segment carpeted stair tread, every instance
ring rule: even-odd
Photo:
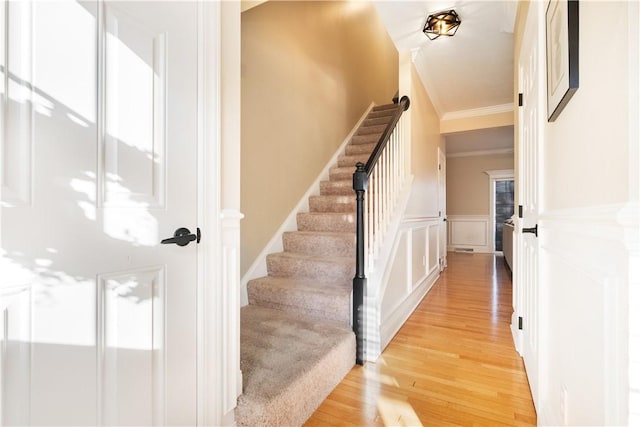
[[[383,117],[387,117],[391,118],[394,114],[395,110],[391,109],[381,110],[375,110],[375,107],[374,110],[368,114],[367,119],[379,118]]]
[[[389,104],[378,105],[374,106],[372,110],[374,112],[385,111],[392,110],[393,111],[397,109],[398,105],[393,103]]]
[[[355,194],[351,194],[347,195],[327,195],[311,196],[309,199],[310,212],[324,212],[347,213],[354,213],[356,209],[356,203]]]
[[[352,180],[354,171],[355,172],[356,168],[352,166],[338,167],[337,166],[330,168],[329,173],[329,180],[331,181]]]
[[[355,213],[339,212],[304,212],[297,215],[297,223],[299,231],[316,231],[339,232],[348,232],[353,233],[356,229],[356,222]]]
[[[349,156],[350,155],[367,154],[371,154],[378,142],[373,143],[363,144],[348,144],[345,148],[345,154]]]
[[[321,280],[292,277],[273,277],[269,276],[249,281],[247,285],[249,304],[263,306],[286,311],[302,316],[309,316],[321,319],[327,319],[349,325],[350,321],[350,310],[352,285],[343,283],[331,282]]]
[[[338,158],[337,165],[340,167],[354,167],[359,162],[366,163],[368,161],[370,153],[366,154],[348,155],[340,155]]]
[[[353,195],[355,198],[355,193],[353,189],[353,184],[352,177],[341,180],[323,181],[320,182],[320,195],[345,195],[343,196]],[[355,166],[353,169],[355,170]]]
[[[385,129],[386,128],[386,124],[382,124],[380,125],[364,126],[360,127],[356,134],[357,135],[363,135],[376,134],[380,135]]]
[[[341,233],[329,232],[305,231],[283,232],[283,241],[284,251],[316,256],[327,256],[350,257],[355,256],[355,249],[356,237],[355,233],[349,233],[343,232]]]
[[[294,426],[303,424],[354,365],[355,355],[355,337],[348,326],[311,319],[306,320],[283,311],[250,305],[241,309],[241,368],[243,375],[243,393],[238,400],[236,420],[238,426]]]
[[[390,121],[391,117],[391,115],[387,116],[386,116],[371,118],[367,117],[363,122],[363,126],[384,125],[386,126]]]
[[[281,252],[267,255],[267,270],[269,276],[278,277],[300,277],[330,281],[339,284],[348,284],[352,280],[355,269],[355,262],[354,257],[314,256],[288,252]]]
[[[354,135],[351,139],[349,143],[355,145],[364,144],[377,143],[379,139],[380,135],[381,134],[370,134],[366,135]]]

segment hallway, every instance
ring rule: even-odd
[[[448,253],[448,267],[412,315],[385,350],[377,362],[354,368],[323,403],[305,425],[310,426],[344,425],[349,426],[451,425],[536,425],[536,417],[522,361],[515,350],[510,330],[512,292],[511,281],[502,258],[487,254],[470,254]]]

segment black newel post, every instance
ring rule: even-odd
[[[353,188],[356,193],[356,272],[353,282],[353,330],[356,336],[356,363],[361,366],[364,361],[364,348],[365,344],[364,339],[365,326],[364,299],[364,291],[366,287],[366,280],[364,268],[364,213],[363,209],[364,193],[366,189],[367,181],[367,175],[364,163],[360,162],[356,164],[356,170],[353,176]]]

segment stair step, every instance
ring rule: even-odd
[[[388,118],[392,117],[395,112],[396,111],[392,109],[388,109],[386,110],[382,110],[374,111],[370,112],[367,116],[367,119],[370,119],[384,117],[388,117]]]
[[[381,125],[385,125],[386,126],[390,121],[390,116],[384,116],[382,117],[373,118],[369,118],[367,117],[363,122],[363,126]]]
[[[282,252],[267,255],[267,269],[269,276],[278,277],[294,277],[321,280],[338,285],[348,285],[352,280],[354,274],[355,262],[355,257],[317,257],[287,252]]]
[[[369,154],[358,154],[356,155],[340,155],[338,158],[337,165],[340,167],[349,167],[347,166],[355,167],[356,163],[360,162],[364,163],[368,162]]]
[[[355,193],[353,189],[353,184],[352,180],[346,179],[345,180],[325,181],[320,181],[320,195],[343,195],[347,196],[352,195],[355,197]]]
[[[354,171],[355,172],[356,168],[354,167],[349,166],[345,167],[332,167],[329,171],[329,178],[331,181],[335,181],[352,180]]]
[[[372,111],[374,112],[391,110],[395,110],[398,106],[397,104],[391,103],[390,104],[378,105],[373,107]]]
[[[377,134],[381,134],[386,128],[386,124],[381,124],[383,125],[365,126],[361,126],[358,130],[356,134],[357,135]]]
[[[309,199],[310,212],[332,212],[355,213],[356,207],[355,192],[353,192],[349,195],[329,195],[311,196]]]
[[[349,257],[355,257],[355,246],[356,242],[355,233],[312,232],[302,231],[296,231],[294,232],[287,232],[283,233],[283,241],[284,251],[316,256]]]
[[[243,393],[239,398],[235,413],[237,426],[285,426],[302,425],[355,364],[355,338],[349,327],[331,322],[323,322],[316,319],[304,320],[292,314],[259,306],[249,305],[241,309],[241,326],[240,365],[243,375]]]
[[[334,321],[349,325],[351,314],[351,294],[352,288],[351,284],[337,286],[323,281],[285,277],[264,277],[247,282],[249,304],[258,305],[285,311],[299,315]]]
[[[377,142],[372,143],[362,144],[348,144],[345,148],[345,155],[350,155],[369,154],[369,156],[377,144]]]
[[[355,220],[356,222],[355,213],[313,212],[306,213],[299,213],[297,216],[298,231],[315,231],[338,232],[355,232],[356,227]]]
[[[366,135],[354,135],[351,139],[349,145],[354,144],[352,145],[364,144],[377,143],[380,137],[380,134],[370,134]]]

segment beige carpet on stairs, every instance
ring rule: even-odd
[[[355,364],[355,337],[350,327],[351,295],[352,280],[355,270],[355,195],[352,188],[352,177],[357,161],[366,162],[390,119],[395,105],[375,106],[355,134],[330,172],[328,181],[320,182],[319,195],[309,197],[310,212],[298,213],[297,222],[298,230],[283,234],[284,252],[267,255],[268,276],[250,281],[247,286],[249,304],[241,310],[241,368],[243,375],[243,393],[240,397],[236,411],[236,421],[239,426],[294,426],[303,424]]]
[[[343,324],[303,319],[284,311],[249,305],[242,309],[241,320],[243,324],[241,332],[241,367],[244,377],[244,394],[239,398],[236,421],[239,426],[295,426],[303,424],[352,367],[355,359],[355,338],[349,327]]]

